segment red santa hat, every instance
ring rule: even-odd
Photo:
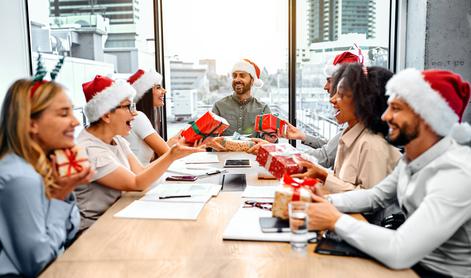
[[[146,72],[140,68],[139,70],[128,78],[127,82],[129,82],[136,91],[136,95],[134,99],[135,102],[139,101],[145,93],[155,85],[160,85],[162,81],[162,76],[153,69]]]
[[[242,59],[235,64],[232,69],[232,73],[236,71],[241,71],[249,73],[254,80],[253,86],[256,88],[260,88],[262,87],[264,83],[263,82],[260,78],[260,68],[253,62],[247,59]]]
[[[406,69],[393,76],[386,85],[387,93],[391,99],[398,97],[406,101],[411,108],[439,135],[444,136],[450,136],[455,139],[458,143],[464,143],[471,140],[471,126],[466,123],[461,123],[462,117],[470,98],[470,84],[462,80],[461,76],[450,71],[440,70],[429,70],[419,71],[415,69]]]
[[[336,55],[332,63],[333,64],[327,64],[324,68],[324,72],[325,76],[330,77],[332,77],[333,73],[339,68],[341,64],[348,63],[358,63],[363,64],[364,62],[364,58],[362,54],[361,49],[355,44],[356,49],[358,50],[358,54],[348,51],[346,51],[340,54]]]
[[[135,95],[135,89],[128,83],[124,80],[118,80],[114,81],[108,77],[97,75],[93,80],[82,84],[83,92],[84,92],[87,103],[84,110],[86,116],[91,123],[97,121],[100,117],[109,112],[120,104],[123,100],[132,99]]]

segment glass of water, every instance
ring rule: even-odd
[[[293,250],[301,252],[305,252],[306,251],[308,236],[308,231],[307,227],[308,223],[308,218],[307,213],[308,203],[299,201],[289,203],[288,209],[289,207],[289,217],[291,236],[291,245]]]

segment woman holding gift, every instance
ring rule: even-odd
[[[135,94],[135,89],[129,84],[123,80],[114,81],[109,78],[97,75],[92,81],[83,84],[83,88],[87,102],[85,109],[85,113],[91,124],[81,132],[78,138],[79,145],[86,147],[90,162],[97,172],[92,178],[92,183],[87,186],[81,186],[76,189],[78,204],[82,215],[81,230],[88,228],[95,221],[120,197],[122,191],[140,191],[145,189],[159,178],[173,161],[195,152],[205,151],[203,149],[185,146],[182,139],[174,145],[158,159],[154,161],[146,167],[143,167],[131,150],[128,142],[121,136],[127,136],[131,130],[131,123],[136,115],[135,105],[131,102]]]
[[[163,139],[152,126],[152,122],[155,122],[153,113],[149,118],[141,111],[162,107],[164,104],[164,97],[167,91],[161,86],[162,76],[154,70],[144,71],[140,69],[127,80],[137,92],[133,102],[136,102],[137,114],[134,119],[131,132],[125,138],[130,144],[130,148],[143,165],[147,165],[155,156],[159,157],[169,150],[169,146],[174,145],[180,136],[180,133],[171,138],[166,143]]]
[[[332,193],[372,187],[389,174],[393,169],[400,156],[400,152],[385,140],[388,130],[387,124],[380,119],[387,106],[387,98],[385,94],[385,85],[393,74],[386,69],[378,67],[364,67],[359,64],[345,64],[340,67],[333,77],[333,85],[336,90],[330,100],[336,112],[335,117],[339,124],[347,124],[347,128],[343,132],[340,138],[333,171],[332,173],[320,166],[309,162],[299,162],[308,169],[307,173],[294,175],[298,177],[306,177],[317,178],[324,183],[323,188]]]
[[[79,123],[73,115],[72,105],[63,87],[56,83],[41,81],[46,73],[42,68],[35,81],[23,79],[14,82],[8,90],[3,103],[0,127],[0,276],[8,274],[29,277],[35,277],[53,260],[59,255],[75,236],[79,228],[80,216],[73,192],[76,185],[88,183],[93,172],[87,167],[79,173],[66,177],[58,177],[54,165],[47,157],[56,149],[69,148],[74,145],[74,129]]]

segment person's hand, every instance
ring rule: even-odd
[[[283,137],[288,139],[301,140],[305,140],[306,136],[304,132],[299,129],[291,124],[287,122],[286,124],[287,124],[286,132],[284,135],[282,129],[278,130],[278,136]]]
[[[324,183],[326,179],[328,174],[327,170],[319,165],[313,163],[305,160],[302,160],[298,162],[298,166],[304,167],[308,170],[307,171],[303,173],[295,174],[291,175],[292,177],[297,178],[315,178],[320,180]]]
[[[203,142],[206,146],[211,148],[218,152],[222,152],[225,151],[225,147],[221,145],[221,142],[225,139],[222,137],[207,137]]]
[[[174,160],[182,158],[196,152],[205,152],[205,145],[200,143],[202,140],[195,142],[193,147],[186,145],[185,138],[180,138],[177,142],[177,143],[172,146],[169,151],[169,154]]]
[[[271,143],[267,141],[259,138],[251,138],[249,139],[255,143],[255,145],[251,147],[251,148],[247,150],[247,153],[255,154],[255,155],[257,154],[259,149],[261,145],[267,144]]]
[[[311,197],[314,202],[308,206],[308,228],[311,230],[327,230],[334,231],[336,223],[342,214],[330,203],[325,199],[321,197],[311,193]]]
[[[167,140],[167,144],[170,148],[171,147],[176,144],[181,137],[181,132],[182,134],[183,129],[179,131],[177,131],[179,132],[175,135],[171,137]]]
[[[59,176],[56,165],[56,159],[54,155],[51,155],[52,164],[53,170],[53,177],[57,186],[50,189],[50,197],[61,200],[65,200],[69,195],[75,188],[76,186],[90,183],[92,177],[96,172],[90,167],[83,168],[81,172],[68,176]]]
[[[262,139],[263,139],[269,142],[270,143],[276,143],[278,141],[278,137],[277,133],[263,133],[262,135]]]

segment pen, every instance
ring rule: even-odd
[[[178,198],[182,198],[193,197],[190,195],[172,195],[168,196],[159,196],[159,199],[169,199]]]

